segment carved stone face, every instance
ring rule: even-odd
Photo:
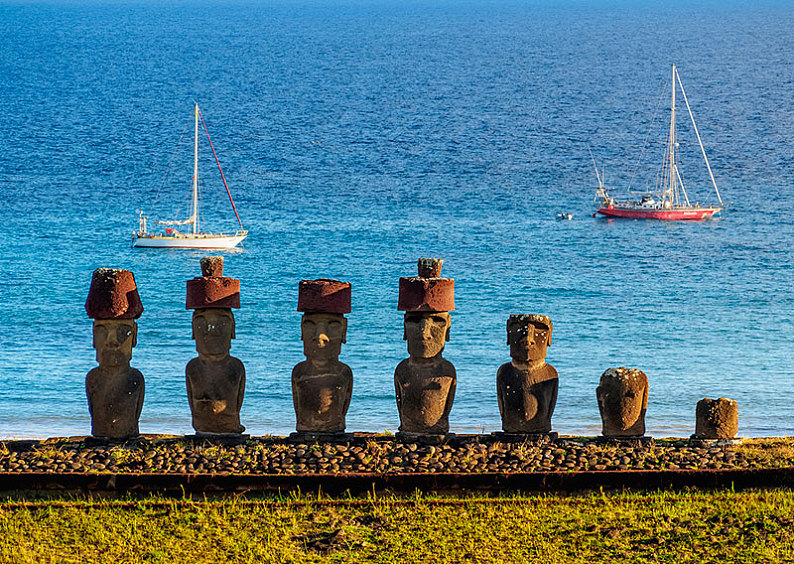
[[[409,355],[413,358],[433,358],[443,351],[445,344],[449,339],[449,332],[451,321],[449,313],[445,312],[409,312],[405,314],[404,323],[405,332],[404,337],[407,341]]]
[[[304,354],[309,360],[337,360],[341,351],[341,345],[346,342],[347,319],[342,314],[330,313],[304,313],[301,322],[301,338],[303,342]]]
[[[522,320],[509,323],[507,327],[507,342],[510,347],[510,354],[512,359],[519,363],[526,363],[545,359],[547,352],[547,348],[550,343],[551,329],[543,323]]]
[[[218,308],[195,309],[192,320],[193,336],[196,342],[196,348],[199,354],[214,355],[222,355],[229,354],[231,343],[231,339],[235,338],[235,321],[231,310]]]
[[[127,319],[111,320],[98,320],[94,320],[93,331],[93,345],[97,352],[96,358],[100,365],[111,367],[129,365],[132,355],[132,349],[137,343],[137,325],[135,321]]]

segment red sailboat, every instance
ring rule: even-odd
[[[667,220],[699,220],[708,219],[721,212],[724,206],[680,78],[674,64],[672,70],[672,96],[670,129],[664,156],[664,162],[659,178],[658,191],[642,195],[640,200],[617,200],[608,193],[613,188],[605,187],[596,166],[596,173],[599,185],[594,198],[597,213],[608,217]],[[690,202],[678,165],[678,144],[676,140],[676,83],[680,88],[684,100],[719,204],[715,205],[704,205]]]

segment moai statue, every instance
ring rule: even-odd
[[[448,418],[452,407],[456,386],[456,372],[454,366],[442,357],[445,342],[449,340],[451,320],[449,312],[454,310],[454,280],[440,277],[442,263],[441,259],[419,258],[418,263],[418,277],[400,277],[398,309],[405,312],[404,323],[404,338],[407,342],[409,358],[400,362],[395,371],[395,385],[401,436],[408,438],[424,435],[447,435],[449,430]]]
[[[351,312],[351,283],[327,279],[313,280],[302,280],[299,284],[298,311],[303,313],[301,321],[301,337],[306,360],[296,365],[292,372],[292,389],[297,431],[293,438],[304,438],[308,435],[344,435],[345,417],[351,401],[353,382],[353,375],[350,367],[338,360],[342,344],[346,342],[347,320],[344,315]]]
[[[99,366],[88,373],[86,379],[86,390],[94,437],[120,440],[139,436],[138,422],[144,399],[144,378],[140,371],[130,366],[133,348],[137,343],[137,324],[135,320],[141,316],[143,308],[132,271],[120,269],[99,268],[94,271],[85,308],[89,317],[93,319],[93,344]]]
[[[198,435],[233,435],[242,433],[245,429],[240,423],[240,411],[243,401],[245,385],[245,371],[243,363],[230,355],[231,340],[235,338],[235,320],[231,309],[240,307],[239,280],[223,276],[223,257],[203,257],[200,261],[202,276],[187,281],[186,309],[193,309],[192,324],[192,336],[196,343],[198,357],[189,361],[186,367],[186,382],[188,399],[192,415],[192,424]]]
[[[556,403],[558,388],[558,374],[554,367],[545,362],[548,347],[552,341],[552,323],[548,316],[529,314],[510,315],[507,324],[507,343],[510,347],[511,362],[502,365],[497,372],[497,394],[503,429],[506,434],[549,434],[551,430],[551,419]]]
[[[612,438],[630,438],[643,437],[645,432],[645,414],[647,409],[649,384],[647,376],[640,370],[621,367],[607,369],[602,375],[596,391],[598,403],[603,424],[602,436]]]
[[[734,439],[738,432],[738,403],[734,400],[723,398],[716,399],[704,398],[697,403],[696,410],[696,430],[692,438],[697,439],[716,440],[714,439],[730,440]]]

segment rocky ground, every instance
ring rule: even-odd
[[[152,472],[183,473],[252,473],[283,474],[371,472],[526,472],[673,469],[722,469],[779,466],[794,466],[794,439],[750,439],[739,445],[693,445],[685,440],[658,440],[649,444],[602,443],[584,438],[564,438],[539,444],[499,442],[487,436],[463,437],[447,444],[433,445],[402,443],[389,436],[356,437],[344,443],[292,443],[282,438],[253,438],[238,444],[159,437],[143,438],[123,444],[92,444],[82,440],[54,439],[38,442],[9,441],[0,443],[0,472],[75,472],[128,473]]]

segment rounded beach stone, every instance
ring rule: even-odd
[[[236,279],[222,276],[223,270],[223,257],[203,257],[200,262],[203,276],[187,281],[186,309],[217,308],[240,308],[240,281]]]
[[[398,310],[411,312],[432,311],[445,312],[454,310],[454,279],[440,277],[442,263],[442,259],[422,258],[417,262],[419,276],[413,277],[400,277],[399,285]]]
[[[107,320],[118,319],[136,319],[140,317],[144,310],[137,288],[133,273],[124,269],[99,268],[94,271],[85,307],[87,313],[90,318]]]
[[[732,439],[738,434],[738,405],[735,400],[724,398],[715,399],[705,398],[696,403],[696,422],[695,439]]]
[[[317,279],[315,280],[301,280],[299,284],[299,291],[297,311],[308,313],[331,313],[346,314],[351,312],[351,283],[332,279]]]

